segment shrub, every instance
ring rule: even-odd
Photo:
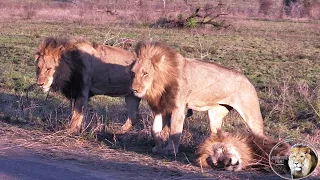
[[[197,26],[198,20],[197,22],[196,18],[189,18],[188,20],[187,18],[186,25],[188,27],[189,27],[193,28]]]
[[[273,4],[271,0],[259,0],[259,13],[263,13],[264,15],[268,15],[270,11],[272,4]]]

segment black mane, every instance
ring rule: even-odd
[[[83,62],[81,58],[81,55],[78,49],[75,49],[71,50],[67,50],[63,53],[61,55],[60,63],[56,70],[55,74],[54,75],[54,81],[52,85],[53,90],[58,90],[62,92],[67,99],[72,99],[79,95],[80,94],[84,84],[82,72],[84,68],[84,66]]]

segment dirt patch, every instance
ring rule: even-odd
[[[99,141],[95,142],[87,141],[79,137],[69,136],[63,132],[47,133],[35,130],[28,130],[4,123],[0,121],[0,134],[1,138],[0,145],[0,174],[0,178],[9,180],[18,179],[30,179],[42,177],[53,179],[135,179],[205,179],[209,178],[220,179],[279,179],[274,173],[256,172],[256,171],[233,173],[225,171],[203,170],[190,163],[184,163],[166,158],[152,155],[148,153],[138,153],[121,149],[113,149],[105,145],[101,145]]]

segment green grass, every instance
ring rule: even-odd
[[[121,38],[130,38],[137,41],[144,40],[162,41],[174,47],[184,56],[198,58],[202,55],[204,60],[218,63],[230,68],[243,72],[255,86],[261,100],[261,107],[264,118],[267,133],[276,137],[292,136],[297,137],[304,133],[312,134],[315,130],[320,128],[320,92],[319,88],[320,78],[320,42],[319,21],[307,22],[274,21],[254,20],[244,20],[231,22],[233,28],[220,30],[214,30],[206,28],[200,29],[159,29],[142,26],[125,26],[117,24],[85,24],[65,22],[25,21],[18,20],[14,21],[3,21],[0,25],[0,73],[1,103],[0,118],[9,122],[20,122],[34,125],[46,130],[59,130],[65,128],[69,114],[68,103],[62,96],[50,96],[49,100],[45,101],[45,95],[36,90],[30,92],[30,100],[26,101],[24,89],[35,82],[35,69],[33,56],[37,45],[46,36],[67,37],[83,37],[101,44],[110,37]],[[124,99],[99,96],[91,100],[87,119],[94,119],[105,122],[110,120],[122,123],[125,119]],[[208,124],[206,120],[199,124],[198,119],[208,119],[205,113],[196,113],[194,117],[188,119],[185,124],[186,134],[183,142],[196,145],[208,132]],[[234,112],[225,119],[224,128],[231,130],[244,124]],[[145,103],[142,108],[144,113],[146,128],[150,128],[151,114]],[[108,104],[108,112],[105,111],[104,104]]]

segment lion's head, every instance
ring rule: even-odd
[[[198,157],[196,161],[197,164],[204,167],[218,168],[223,169],[230,171],[239,171],[245,168],[248,164],[253,162],[253,152],[249,145],[247,141],[249,137],[242,135],[238,133],[234,134],[230,134],[223,131],[219,130],[217,134],[213,133],[200,145],[196,153]]]
[[[45,92],[49,91],[50,87],[56,90],[62,89],[64,91],[68,91],[69,87],[65,87],[70,81],[71,75],[76,74],[71,71],[81,71],[82,66],[81,61],[73,61],[71,60],[80,57],[79,49],[83,49],[87,50],[89,48],[91,52],[94,47],[88,42],[84,40],[65,39],[61,39],[49,37],[44,40],[39,46],[35,56],[37,67],[37,85]],[[81,78],[81,74],[75,75],[79,78]],[[73,86],[77,85],[73,83]]]
[[[244,168],[243,167],[242,157],[240,153],[235,147],[229,144],[223,143],[220,143],[213,145],[212,150],[213,148],[213,152],[212,156],[209,157],[212,159],[210,159],[214,165],[215,166],[219,168],[223,168],[229,171],[239,171]]]
[[[292,176],[296,178],[303,177],[307,176],[311,172],[313,167],[315,163],[314,164],[315,161],[311,154],[311,150],[308,146],[300,145],[296,145],[298,146],[293,146],[290,150],[289,162],[289,166],[291,171]]]
[[[54,79],[54,75],[56,71],[56,69],[59,65],[59,61],[61,53],[63,47],[61,43],[59,43],[56,39],[52,38],[46,38],[40,45],[35,55],[35,59],[37,64],[37,72],[36,70],[37,78],[37,85],[45,92],[49,91]]]
[[[178,87],[178,78],[181,74],[181,67],[183,57],[173,49],[161,43],[157,42],[155,43],[139,43],[136,48],[137,59],[131,69],[132,74],[133,78],[132,89],[135,95],[141,98],[146,98],[150,104],[151,108],[154,108],[160,105],[161,107],[166,108],[166,107],[171,108],[174,104],[173,105],[174,100]],[[163,99],[160,101],[161,96],[169,99]],[[167,96],[162,96],[165,92]]]

